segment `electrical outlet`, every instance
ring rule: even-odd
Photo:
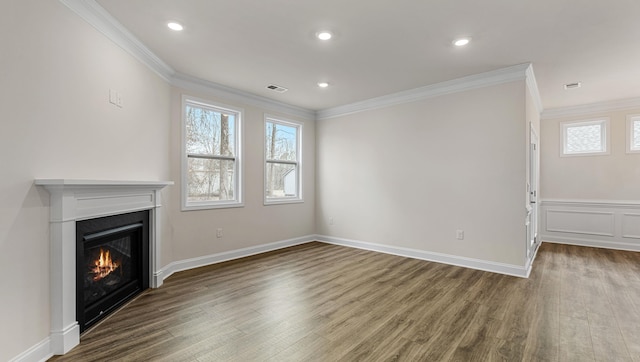
[[[112,89],[109,89],[109,103],[116,105],[117,100],[116,93],[117,92]]]
[[[462,230],[456,230],[456,238],[459,240],[463,240],[464,238],[464,231]]]
[[[333,217],[329,217],[329,225],[333,225],[334,224],[334,220]]]
[[[216,233],[216,237],[219,238],[221,238],[223,235],[223,230],[222,228],[218,228]]]

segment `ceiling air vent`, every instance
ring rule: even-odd
[[[567,90],[580,88],[581,86],[581,82],[577,82],[573,83],[569,83],[564,85],[564,89]]]
[[[283,93],[287,91],[288,90],[287,88],[272,84],[271,84],[266,87],[266,88],[279,93]]]

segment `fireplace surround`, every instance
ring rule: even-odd
[[[50,244],[51,326],[50,343],[52,352],[59,355],[64,354],[79,343],[80,328],[76,314],[76,255],[76,223],[83,220],[148,210],[149,216],[148,286],[156,288],[162,284],[161,255],[161,214],[161,197],[160,190],[174,183],[169,181],[120,181],[57,179],[36,179],[35,184],[43,187],[50,193]]]

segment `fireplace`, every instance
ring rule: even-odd
[[[141,292],[149,287],[149,221],[148,210],[80,221],[76,222],[76,272],[77,276],[76,287],[76,317],[82,332],[106,316],[114,310]]]
[[[50,288],[51,320],[49,344],[52,352],[57,355],[64,354],[79,343],[81,329],[84,330],[88,318],[81,322],[77,319],[78,290],[76,286],[85,282],[78,282],[78,245],[76,227],[85,221],[142,211],[148,214],[148,238],[147,251],[140,251],[143,264],[142,269],[136,278],[142,280],[148,287],[156,288],[162,285],[163,273],[161,266],[161,238],[162,234],[161,195],[160,190],[174,182],[168,181],[121,181],[99,180],[49,179],[36,179],[35,184],[44,188],[50,193]],[[116,241],[120,236],[112,236],[114,238],[102,246],[104,260],[105,248],[110,248],[110,259],[118,258],[127,253],[122,241]],[[82,254],[84,259],[85,249],[100,253],[100,246],[96,250],[90,240],[83,248]],[[83,308],[105,312],[103,307],[91,308],[96,302],[90,299]],[[95,240],[103,229],[87,232],[89,239]],[[130,254],[137,253],[132,242]],[[109,289],[104,295],[120,292]],[[111,279],[105,279],[102,284],[113,283]],[[104,274],[109,268],[101,265]],[[132,224],[122,225],[125,229]],[[112,272],[119,272],[116,267]]]

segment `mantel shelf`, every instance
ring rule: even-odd
[[[34,184],[48,188],[82,188],[105,187],[144,187],[152,189],[160,189],[174,184],[174,181],[142,181],[120,180],[98,180],[76,179],[36,179]]]

